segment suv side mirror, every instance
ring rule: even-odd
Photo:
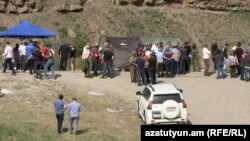
[[[178,90],[182,93],[183,93],[183,90],[181,89]]]
[[[137,91],[136,94],[137,95],[142,95],[141,91]]]

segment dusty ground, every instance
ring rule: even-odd
[[[40,134],[40,129],[44,131],[50,140],[57,140],[61,139],[66,140],[74,138],[76,140],[82,140],[83,138],[89,140],[120,140],[129,141],[134,140],[136,141],[140,139],[140,124],[142,123],[137,114],[136,97],[135,92],[143,88],[130,84],[130,80],[129,73],[123,72],[113,79],[101,79],[97,78],[89,79],[84,78],[82,72],[57,72],[58,76],[58,80],[44,80],[40,81],[35,79],[29,74],[18,73],[16,76],[11,76],[10,73],[4,74],[0,73],[0,87],[15,91],[18,95],[7,96],[0,98],[0,124],[8,128],[14,128],[19,131],[20,129],[25,133],[32,127],[23,128],[22,125],[32,125],[33,133],[37,134],[39,138],[34,137],[30,139],[44,140],[44,136]],[[192,124],[250,124],[249,116],[250,106],[248,99],[250,99],[249,88],[250,83],[236,79],[227,78],[220,80],[215,79],[215,75],[208,77],[204,77],[201,72],[187,74],[184,76],[178,76],[172,79],[163,78],[157,80],[161,83],[174,83],[184,91],[184,97],[187,103],[189,115],[189,119]],[[77,97],[79,102],[84,106],[84,111],[81,113],[81,117],[79,125],[80,135],[76,137],[72,137],[65,133],[60,137],[55,135],[56,122],[53,109],[53,102],[59,93],[65,94],[65,99],[68,103],[72,97]],[[110,113],[105,110],[109,107],[122,107],[124,111],[120,113]],[[100,92],[106,94],[103,96],[94,96],[89,94],[89,92]],[[67,115],[65,115],[64,129],[67,127],[68,119]],[[0,132],[0,140],[1,138],[1,130]],[[17,140],[19,138],[14,136]],[[2,137],[8,137],[7,135]]]

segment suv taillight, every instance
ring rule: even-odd
[[[183,108],[187,108],[187,106],[185,100],[182,100]]]
[[[147,107],[147,109],[152,110],[152,101],[149,101],[149,103]]]

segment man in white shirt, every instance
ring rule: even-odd
[[[23,43],[25,42],[21,42],[21,45],[20,45],[18,50],[20,55],[20,60],[21,70],[25,70],[26,60],[26,48],[27,42]]]
[[[86,78],[90,77],[91,63],[91,58],[90,60],[91,53],[89,47],[90,49],[89,45],[87,45],[83,48],[82,57],[83,69],[82,69],[84,73]]]
[[[15,73],[13,65],[12,60],[14,54],[13,53],[13,49],[10,45],[8,41],[7,40],[6,45],[4,52],[3,57],[5,61],[4,62],[4,68],[3,73],[6,73],[7,66],[7,64],[12,71],[13,76],[14,75],[17,73]]]
[[[207,45],[208,44],[205,44],[203,50],[203,58],[205,66],[204,76],[209,76],[208,69],[209,71],[209,55],[212,53],[208,50]]]
[[[157,71],[158,77],[163,77],[164,75],[164,71],[163,73],[164,69],[163,54],[163,49],[161,48],[160,47],[157,53],[156,52],[157,64]]]
[[[67,110],[68,112],[70,124],[69,129],[69,133],[72,134],[72,132],[75,136],[78,128],[79,114],[82,110],[82,108],[81,104],[76,101],[76,98],[72,98],[72,102],[68,104],[68,110]]]

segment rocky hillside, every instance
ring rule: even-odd
[[[133,5],[140,6],[144,5],[151,6],[158,6],[163,5],[161,6],[172,4],[177,4],[181,7],[186,7],[205,10],[228,11],[250,11],[250,0],[105,0],[106,3],[110,3],[124,5],[132,4]],[[31,13],[45,11],[53,9],[53,10],[61,12],[76,12],[83,11],[85,2],[97,2],[97,0],[0,0],[0,12],[5,13],[15,13],[13,14],[20,13],[18,14],[27,13]]]
[[[205,10],[209,10],[224,11],[250,11],[250,0],[184,0],[184,4],[189,7],[194,8]]]

